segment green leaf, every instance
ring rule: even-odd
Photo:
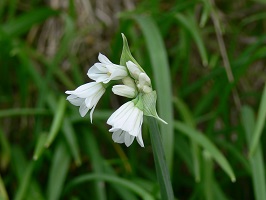
[[[255,151],[253,156],[249,158],[249,160],[251,168],[251,173],[253,185],[254,192],[255,194],[256,200],[265,199],[266,199],[266,192],[265,187],[266,189],[265,176],[265,168],[264,164],[263,153],[260,143],[258,143],[258,146],[256,151]],[[246,138],[249,148],[251,144],[252,135],[254,134],[255,126],[255,118],[253,110],[249,107],[248,106],[244,106],[241,111],[241,120],[246,134]]]
[[[56,109],[55,114],[50,131],[47,139],[45,145],[47,147],[49,147],[55,138],[58,133],[62,123],[64,116],[66,104],[66,101],[64,97],[62,96],[59,101],[57,107],[57,111]]]
[[[68,152],[64,143],[60,143],[55,150],[54,157],[53,155],[52,163],[49,174],[48,185],[47,192],[48,196],[47,200],[55,200],[60,199],[60,196],[63,188],[64,182],[66,179],[67,173],[70,163],[70,157]]]
[[[260,104],[258,112],[258,117],[256,122],[255,127],[254,133],[251,140],[250,153],[249,155],[252,156],[255,152],[258,146],[259,141],[262,133],[263,128],[265,124],[266,116],[266,84],[265,82],[264,89],[262,95]]]
[[[47,139],[47,134],[45,133],[41,133],[38,138],[37,144],[34,151],[33,159],[36,160],[39,158],[43,151],[45,147],[45,143]]]
[[[178,21],[184,28],[188,30],[195,42],[199,50],[200,55],[202,60],[203,65],[206,66],[208,65],[208,60],[207,53],[205,48],[204,43],[201,36],[199,28],[195,20],[195,18],[193,18],[193,15],[189,13],[185,16],[184,14],[179,13],[175,16]]]
[[[9,199],[5,186],[1,176],[0,174],[0,200],[8,200]]]
[[[69,183],[66,188],[65,191],[69,191],[72,188],[89,181],[96,180],[100,181],[100,180],[109,182],[120,186],[130,190],[134,192],[140,196],[142,200],[152,200],[156,199],[144,189],[138,185],[128,180],[111,175],[103,174],[83,174],[85,175],[81,175],[78,177],[69,182]]]
[[[162,140],[166,156],[166,160],[171,173],[172,166],[174,147],[173,117],[172,94],[171,79],[168,61],[166,49],[163,40],[162,36],[157,25],[151,17],[147,16],[135,15],[134,18],[138,23],[144,35],[150,58],[152,65],[153,72],[155,80],[155,86],[158,96],[158,112],[161,118],[163,118],[169,125],[160,124],[162,135]]]
[[[179,98],[175,98],[174,101],[176,107],[186,124],[194,128],[195,126],[194,118],[193,117],[187,105]],[[197,143],[194,142],[196,141],[191,140],[191,149],[193,161],[193,168],[196,182],[198,182],[201,180],[200,171],[200,155],[199,157],[200,150]]]
[[[14,199],[17,200],[21,200],[25,199],[25,197],[27,194],[28,189],[31,182],[31,178],[34,166],[34,163],[32,162],[30,162],[26,168],[23,175],[22,180],[20,183],[19,187]]]
[[[231,179],[232,182],[235,182],[236,179],[233,171],[230,165],[227,160],[223,155],[211,141],[202,133],[194,129],[183,123],[176,121],[174,124],[175,128],[186,135],[197,143],[203,148],[209,152],[212,157],[228,175]]]
[[[79,147],[77,140],[77,137],[75,132],[73,126],[70,121],[69,118],[65,118],[63,122],[63,133],[66,139],[66,141],[73,156],[76,164],[78,166],[82,165],[81,164],[81,159]]]

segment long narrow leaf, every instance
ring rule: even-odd
[[[49,176],[47,192],[48,200],[55,200],[60,199],[60,197],[63,187],[63,185],[67,175],[67,171],[69,167],[70,163],[70,157],[64,143],[60,143],[57,147],[54,155],[52,161],[51,170],[50,168]]]
[[[69,118],[65,118],[63,122],[63,133],[66,139],[67,143],[74,158],[75,162],[77,166],[81,165],[81,160],[80,151],[78,143],[76,134],[74,130],[73,126],[70,121]]]
[[[174,125],[174,127],[182,133],[183,133],[196,142],[206,150],[209,152],[212,157],[228,175],[231,179],[232,182],[235,182],[235,176],[233,171],[230,165],[227,160],[224,156],[217,148],[205,135],[198,131],[192,128],[181,122],[176,121]]]
[[[251,140],[250,152],[250,156],[252,156],[255,152],[258,146],[258,145],[263,128],[265,124],[266,116],[266,82],[263,91],[261,100],[258,113],[258,117],[255,126],[255,130]]]
[[[253,184],[254,193],[255,193],[256,200],[265,199],[266,199],[266,193],[265,172],[265,167],[264,163],[263,154],[260,143],[258,143],[258,147],[253,156],[249,158],[249,160],[251,167],[251,173]],[[255,118],[253,110],[249,107],[246,106],[242,108],[241,116],[242,122],[242,123],[244,127],[246,135],[246,139],[249,147],[250,147],[251,143],[252,136],[254,132],[255,126]]]
[[[195,42],[199,50],[203,65],[206,66],[208,65],[208,60],[207,53],[205,48],[204,43],[200,34],[199,28],[197,24],[196,23],[195,19],[193,17],[190,13],[185,16],[185,15],[178,13],[177,15],[176,13],[176,18],[183,27],[188,30],[188,31],[191,35]]]
[[[66,101],[64,97],[61,97],[58,103],[57,108],[52,124],[47,140],[45,144],[46,147],[49,147],[51,143],[52,143],[56,136],[57,135],[62,123],[64,116],[66,104]]]
[[[174,101],[176,107],[186,124],[194,128],[195,126],[194,118],[193,117],[190,111],[187,106],[181,99],[177,98]],[[200,159],[199,152],[200,152],[197,142],[196,144],[194,140],[191,140],[191,149],[193,161],[193,164],[195,179],[198,183],[199,182],[201,178],[200,175]]]
[[[79,185],[89,181],[96,180],[101,180],[109,182],[115,184],[119,185],[132,191],[139,195],[144,200],[152,200],[156,199],[144,189],[138,185],[133,183],[132,182],[125,179],[110,175],[102,174],[84,174],[86,175],[81,175],[71,181],[70,181],[65,190],[68,191],[72,188]]]
[[[168,61],[166,49],[164,44],[163,39],[157,25],[151,17],[145,16],[134,16],[135,20],[137,21],[140,26],[145,38],[148,51],[152,65],[153,73],[154,74],[156,90],[158,95],[158,104],[159,116],[169,124],[167,125],[160,123],[160,126],[162,134],[162,140],[165,152],[166,160],[171,173],[172,166],[174,146],[173,119],[172,90],[170,81],[171,79]]]
[[[9,200],[9,199],[5,186],[1,176],[0,174],[0,200]]]

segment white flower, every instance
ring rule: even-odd
[[[80,86],[73,91],[67,91],[64,93],[69,94],[70,94],[67,98],[68,101],[72,104],[80,107],[79,110],[81,116],[84,117],[89,110],[91,109],[90,114],[90,118],[92,123],[92,115],[95,108],[99,100],[104,93],[105,91],[105,89],[102,83],[92,82],[91,82]]]
[[[134,102],[130,101],[126,103],[125,103],[110,116],[107,122],[107,124],[111,125],[113,127],[108,131],[113,132],[112,137],[113,141],[119,143],[124,143],[127,147],[131,145],[135,137],[142,148],[144,145],[142,138],[142,134],[141,130],[143,119],[143,111],[139,109],[139,108],[135,106]]]
[[[107,83],[111,80],[119,80],[127,76],[128,75],[126,67],[119,65],[114,64],[104,55],[100,53],[99,54],[98,58],[100,62],[101,63],[96,63],[89,69],[87,74],[89,78],[96,81],[97,82],[102,82],[106,84]]]
[[[120,96],[129,97],[127,98],[132,98],[136,97],[137,93],[136,89],[126,85],[114,85],[112,88],[113,93]]]

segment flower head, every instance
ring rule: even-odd
[[[110,116],[107,122],[107,124],[111,125],[113,127],[108,131],[113,132],[112,138],[115,142],[120,143],[124,143],[127,147],[131,145],[135,137],[142,148],[144,145],[142,138],[142,135],[141,128],[143,121],[143,112],[138,106],[137,107],[133,101],[130,101],[124,104]]]
[[[105,91],[105,89],[102,83],[92,82],[91,82],[80,86],[73,91],[66,91],[65,93],[70,95],[67,98],[68,101],[72,104],[76,106],[79,106],[79,111],[81,116],[84,117],[89,110],[91,109],[90,114],[90,118],[92,123],[92,115],[95,108],[99,100],[104,93]]]
[[[122,79],[128,75],[126,67],[124,66],[114,64],[104,55],[100,53],[99,54],[98,58],[100,62],[98,63],[96,63],[89,69],[87,74],[89,78],[96,81],[97,82],[102,82],[106,84],[107,83],[111,80],[118,80]]]

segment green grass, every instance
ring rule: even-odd
[[[209,200],[250,199],[262,200],[266,198],[265,178],[265,146],[266,86],[266,51],[265,2],[261,1],[213,1],[206,0],[174,1],[162,1],[152,0],[130,1],[134,8],[129,10],[130,5],[122,4],[120,8],[115,0],[106,1],[104,7],[90,0],[82,5],[70,0],[68,5],[60,5],[56,10],[42,1],[33,0],[29,1],[1,0],[0,5],[0,200],[17,199],[42,200],[75,199],[117,200],[160,199],[160,184],[158,183],[147,121],[142,126],[145,148],[139,147],[136,141],[128,148],[113,142],[106,121],[111,114],[124,100],[114,96],[109,90],[96,107],[92,125],[88,116],[80,117],[77,108],[67,102],[65,92],[89,81],[86,72],[97,60],[98,52],[103,53],[115,63],[119,63],[123,45],[121,33],[125,34],[133,56],[152,79],[153,88],[157,91],[158,113],[169,125],[159,123],[166,160],[170,171],[170,178],[176,199],[205,199]],[[232,72],[233,79],[229,77],[228,70]],[[160,181],[168,177],[157,177]]]

